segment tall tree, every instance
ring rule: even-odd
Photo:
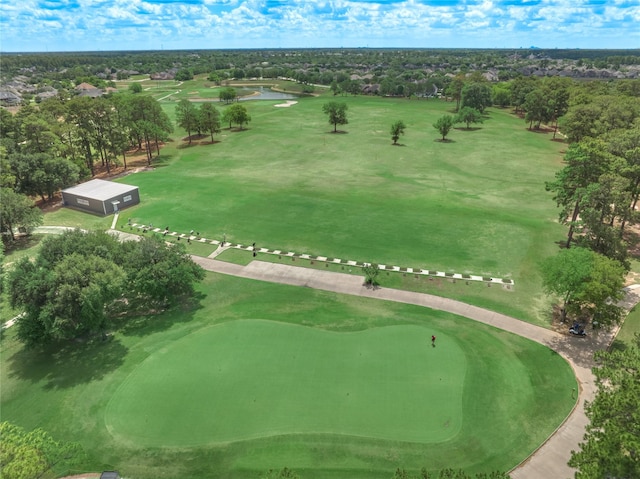
[[[462,97],[462,92],[465,85],[465,78],[463,74],[457,74],[451,81],[447,87],[445,91],[445,95],[452,98],[456,103],[456,112],[459,110]]]
[[[484,114],[484,110],[492,104],[492,91],[490,86],[485,82],[475,82],[465,85],[462,91],[462,97],[461,106],[463,107],[467,106],[475,109]]]
[[[94,162],[94,154],[91,140],[95,135],[95,127],[92,114],[93,108],[93,99],[88,97],[74,97],[68,103],[68,114],[66,122],[77,126],[78,131],[79,147],[82,152],[86,166],[92,177],[95,173]]]
[[[492,100],[493,104],[498,106],[504,108],[508,107],[511,103],[511,96],[510,85],[506,84],[499,84],[493,86],[492,91]]]
[[[334,125],[334,133],[337,133],[337,125],[344,125],[348,124],[348,121],[346,113],[348,109],[348,105],[343,102],[331,101],[324,104],[323,107],[323,112],[328,116],[328,120],[330,124]]]
[[[580,216],[579,223],[583,232],[579,238],[578,243],[606,256],[618,260],[627,266],[627,247],[623,237],[622,232],[618,225],[630,217],[631,196],[629,192],[629,180],[615,172],[609,172],[601,175],[596,182],[589,185],[584,191],[580,204]]]
[[[580,304],[577,300],[585,284],[590,278],[594,253],[587,249],[578,247],[559,251],[556,255],[544,260],[541,264],[542,280],[543,288],[547,294],[555,294],[561,297],[563,302],[561,309],[562,318],[564,322],[567,312],[577,314],[580,309]]]
[[[569,105],[570,91],[572,80],[568,78],[554,77],[546,78],[543,84],[543,90],[547,98],[548,105],[551,115],[551,119],[554,123],[554,132],[553,137],[555,140],[558,129],[558,119],[567,113]]]
[[[52,125],[53,119],[48,118],[41,114],[34,113],[26,117],[22,123],[22,138],[24,138],[23,147],[21,150],[27,153],[40,153],[57,154],[61,147],[59,138],[52,130]]]
[[[522,105],[525,112],[525,121],[529,122],[529,130],[533,129],[534,122],[536,129],[539,129],[542,122],[547,122],[553,117],[553,111],[550,107],[549,103],[549,99],[542,89],[535,89],[527,94],[523,105]]]
[[[33,228],[42,224],[43,219],[42,213],[27,196],[15,192],[8,188],[0,188],[0,230],[3,232],[8,232],[12,241],[14,241],[17,228],[22,227],[28,232]]]
[[[404,135],[404,131],[406,127],[403,121],[402,120],[398,120],[391,125],[391,137],[394,145],[396,145],[401,135]]]
[[[445,141],[447,136],[454,124],[454,120],[452,115],[442,115],[433,125],[434,128],[439,131],[442,137],[442,141]]]
[[[218,110],[210,103],[204,103],[200,105],[199,115],[200,119],[200,123],[204,131],[210,132],[212,143],[214,140],[213,133],[219,133],[221,124],[220,119],[220,114]]]
[[[586,414],[590,421],[586,428],[586,434],[578,452],[573,450],[569,465],[577,469],[575,479],[629,478],[640,478],[640,408],[637,403],[640,396],[640,335],[636,335],[632,345],[623,350],[601,351],[596,353],[597,366],[593,370],[598,388],[595,399],[586,405]]]
[[[620,129],[609,132],[604,138],[609,152],[622,160],[622,164],[620,168],[620,174],[629,179],[629,192],[631,196],[630,217],[627,219],[635,223],[636,209],[640,195],[640,122],[636,122],[636,124],[628,129]],[[621,223],[620,228],[623,232],[627,221],[626,217]]]
[[[186,99],[181,99],[175,109],[176,117],[176,121],[178,125],[186,130],[188,135],[189,145],[192,141],[191,132],[198,129],[200,120],[200,117],[197,109],[193,103]]]
[[[556,174],[556,179],[552,182],[547,182],[546,189],[554,193],[554,199],[560,208],[559,219],[561,223],[569,225],[566,247],[570,247],[573,240],[573,236],[580,212],[583,198],[589,185],[597,182],[601,175],[611,170],[612,166],[612,156],[606,152],[604,143],[592,140],[580,143],[571,144],[567,150],[564,159],[566,166]]]
[[[148,163],[150,165],[153,157],[152,142],[154,142],[159,155],[159,141],[168,138],[168,134],[173,131],[173,127],[169,118],[156,100],[148,96],[132,96],[128,98],[130,102],[130,110],[132,130],[139,140],[140,143],[144,143]]]
[[[538,81],[535,77],[529,76],[519,76],[510,82],[511,104],[514,105],[516,114],[520,113],[524,105],[527,94],[537,88]]]

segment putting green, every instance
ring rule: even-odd
[[[323,433],[427,443],[447,441],[459,434],[462,424],[462,402],[467,360],[461,347],[443,332],[418,326],[388,326],[356,332],[335,332],[272,321],[241,320],[202,329],[153,353],[124,381],[110,401],[106,411],[106,424],[112,434],[141,446],[190,446],[235,441],[287,434]],[[437,347],[432,347],[430,337],[432,333],[438,334]]]

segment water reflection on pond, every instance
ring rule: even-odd
[[[237,89],[240,101],[251,100],[289,100],[296,99],[299,97],[293,94],[274,91],[264,87],[252,88],[245,88]]]

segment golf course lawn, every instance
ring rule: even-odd
[[[432,347],[428,330],[418,326],[390,326],[349,333],[335,332],[271,321],[243,320],[203,329],[156,353],[137,368],[113,397],[107,410],[106,421],[112,433],[125,436],[142,445],[189,446],[285,434],[313,433],[340,434],[406,441],[441,442],[456,436],[461,426],[461,406],[467,361],[459,345],[435,331],[441,337],[437,347]]]
[[[560,424],[575,404],[576,380],[569,365],[556,353],[536,343],[451,314],[405,305],[242,279],[209,273],[191,303],[143,316],[119,318],[108,342],[80,342],[25,350],[11,329],[1,335],[1,418],[30,430],[40,426],[58,440],[80,442],[88,455],[74,470],[54,471],[61,474],[116,469],[129,478],[198,478],[243,479],[260,477],[270,469],[292,468],[304,479],[388,479],[399,466],[410,471],[463,468],[470,473],[510,469],[529,456]],[[541,289],[539,261],[554,254],[567,234],[545,185],[561,167],[565,145],[545,134],[528,131],[526,123],[507,110],[488,108],[482,124],[453,129],[444,143],[432,125],[455,106],[445,101],[325,95],[302,98],[287,108],[274,108],[278,101],[243,101],[253,119],[243,131],[224,127],[211,144],[210,137],[188,143],[179,127],[149,168],[115,180],[140,187],[141,204],[121,211],[116,228],[135,233],[129,221],[241,244],[346,260],[339,264],[257,253],[260,259],[362,275],[362,271],[347,260],[447,272],[448,276],[434,277],[384,271],[377,277],[381,286],[446,296],[548,327],[552,300]],[[216,95],[202,81],[147,86],[174,121],[177,99]],[[107,229],[112,221],[65,208],[45,215],[45,224]],[[329,99],[348,103],[348,122],[336,135],[321,109]],[[452,273],[513,280],[508,284],[453,280]],[[231,250],[220,255],[221,260],[246,264],[253,258],[250,252]],[[394,147],[388,129],[397,119],[406,123],[406,133]],[[193,242],[187,246],[189,253],[208,256],[213,245]]]
[[[537,344],[451,314],[400,304],[208,274],[194,304],[153,316],[126,320],[108,343],[73,343],[62,349],[26,350],[16,341],[11,330],[2,338],[2,417],[26,428],[42,427],[61,440],[81,442],[89,457],[76,471],[116,468],[130,478],[182,477],[233,478],[259,477],[267,469],[289,467],[308,478],[389,478],[397,466],[411,470],[461,467],[473,472],[512,468],[534,450],[568,414],[574,403],[570,391],[577,386],[570,367],[558,355]],[[431,334],[437,335],[436,346],[431,346]]]
[[[180,232],[199,231],[203,237],[288,251],[390,265],[511,279],[515,281],[515,291],[500,295],[489,292],[471,295],[470,301],[539,324],[548,324],[548,304],[540,286],[539,261],[555,252],[566,231],[557,221],[557,209],[545,185],[560,167],[564,144],[551,141],[551,134],[528,132],[526,123],[508,110],[488,109],[483,123],[469,130],[453,129],[445,143],[431,124],[455,107],[451,102],[363,97],[338,97],[348,105],[348,124],[340,127],[345,133],[333,134],[321,107],[333,96],[301,99],[290,108],[275,108],[276,101],[243,101],[253,119],[243,131],[223,129],[213,145],[208,138],[188,144],[180,128],[162,149],[153,171],[142,171],[117,180],[140,187],[141,204],[123,211],[119,221],[121,228],[130,218],[134,223],[153,224]],[[389,136],[390,123],[400,118],[407,124],[406,133],[394,147]],[[162,108],[174,118],[176,101],[166,101]]]

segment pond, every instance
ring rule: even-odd
[[[241,88],[237,90],[240,101],[257,100],[290,100],[299,98],[298,96],[293,94],[274,91],[261,86],[256,88]],[[251,95],[249,96],[243,96],[245,95]]]

